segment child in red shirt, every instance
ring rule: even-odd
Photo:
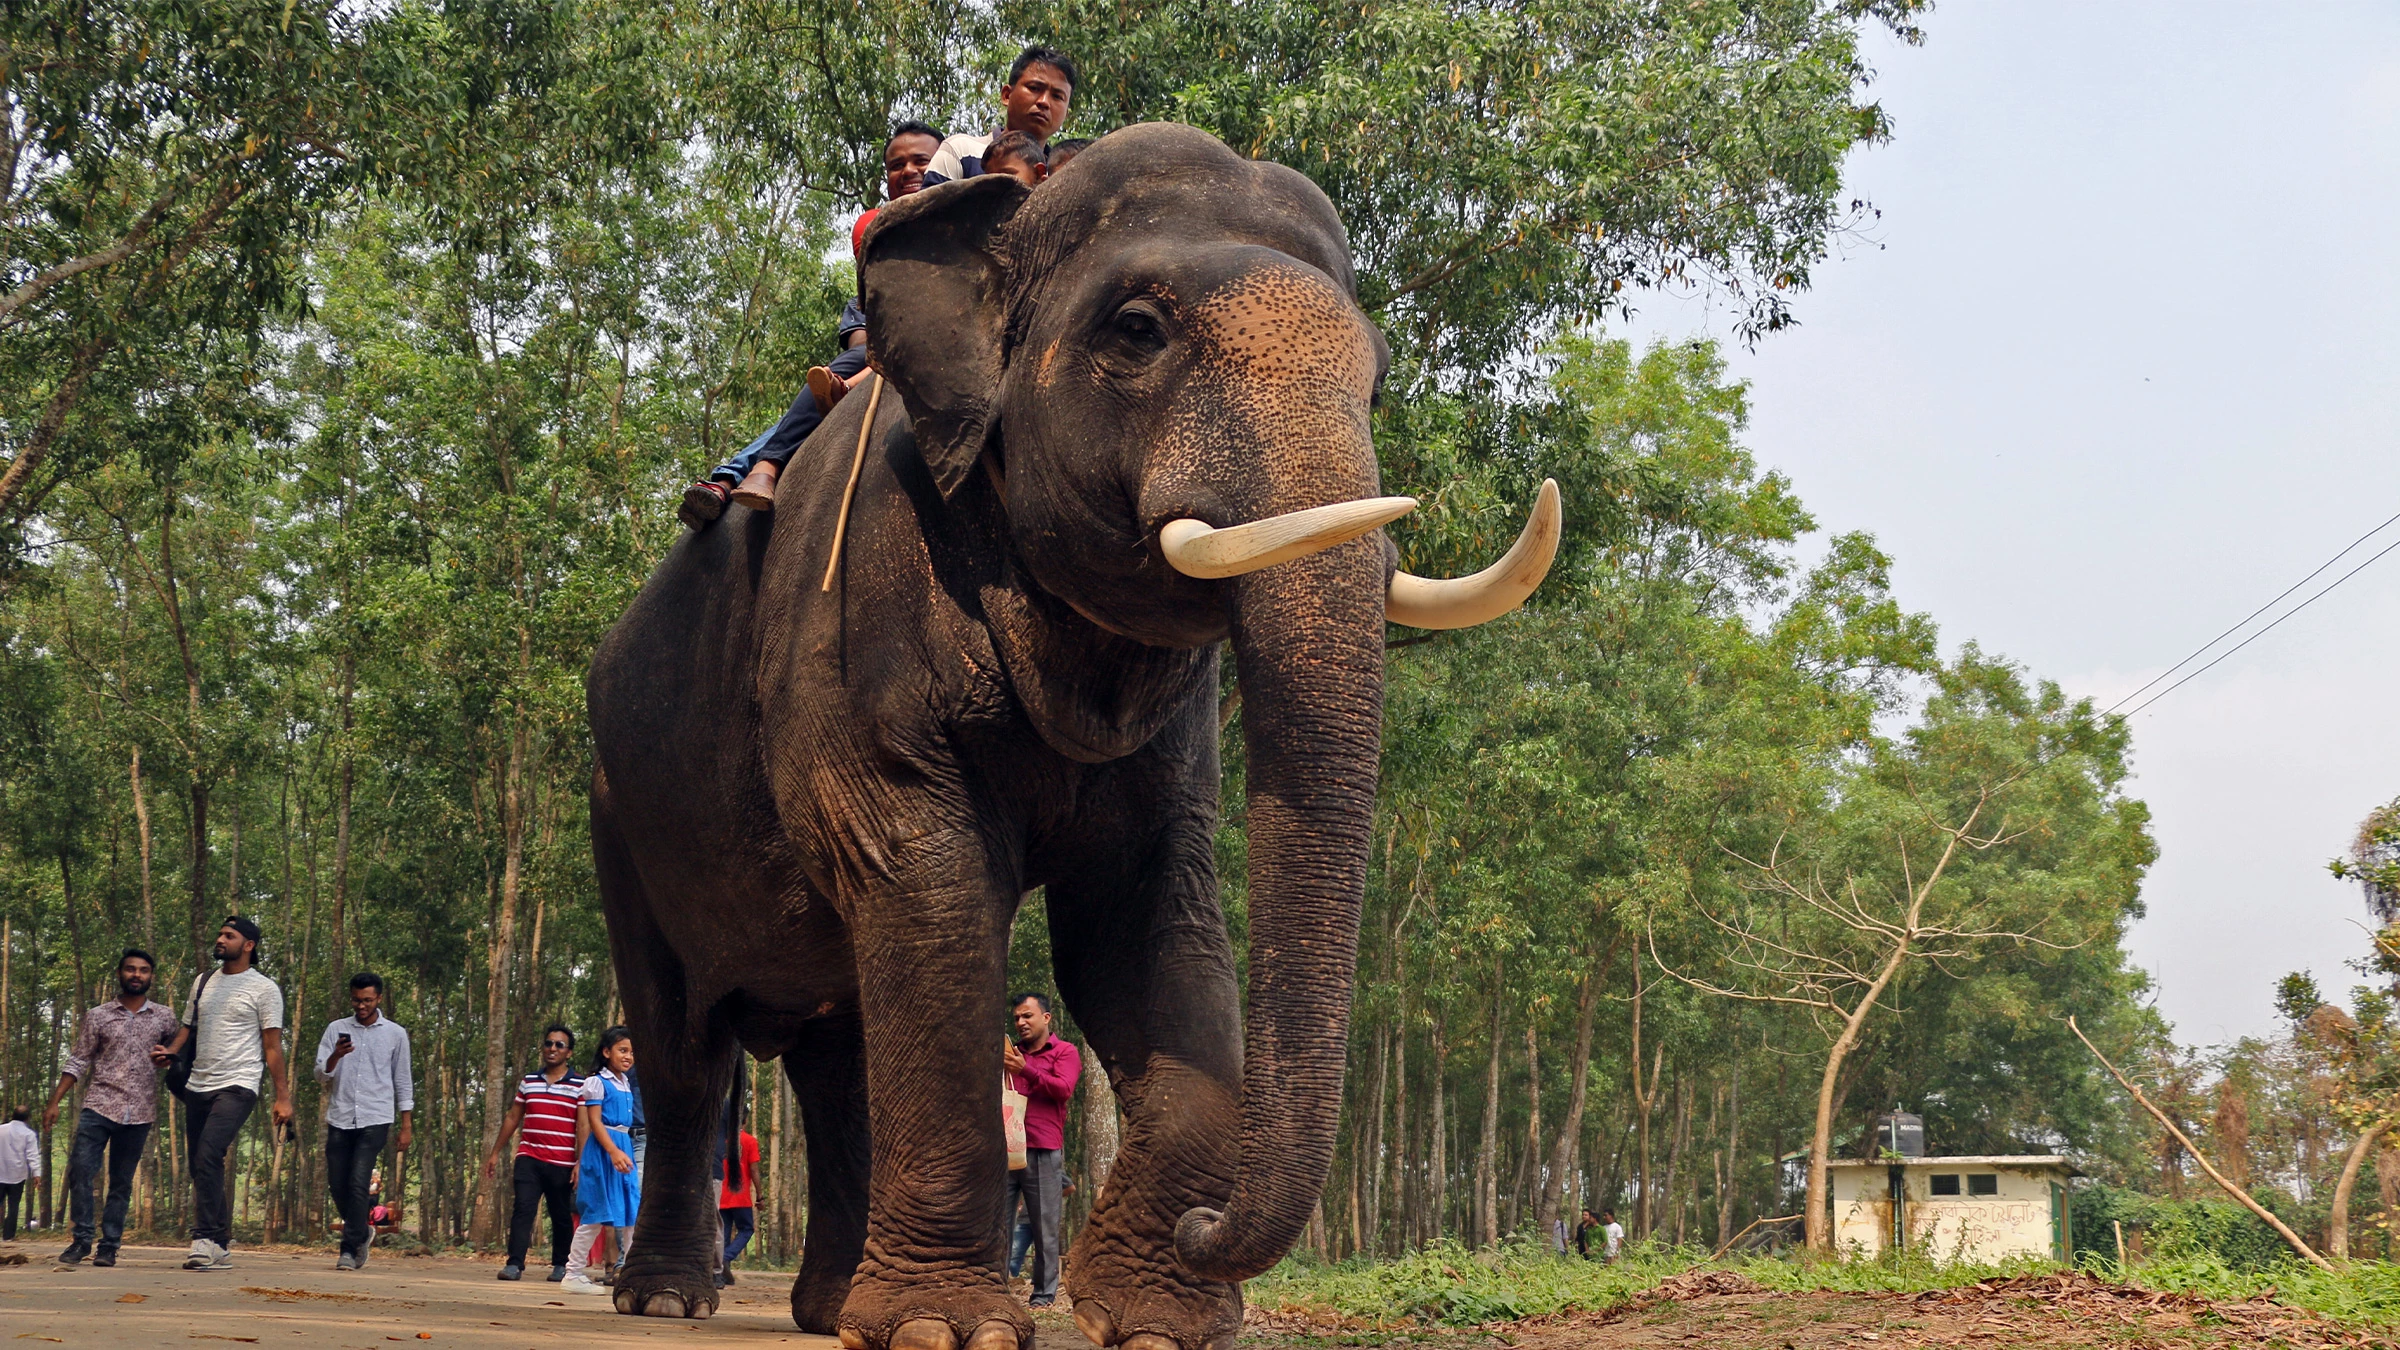
[[[746,1248],[756,1230],[753,1188],[755,1169],[760,1155],[758,1141],[748,1130],[739,1134],[738,1163],[730,1159],[725,1163],[719,1202],[720,1221],[724,1242],[723,1259],[718,1279],[719,1288],[735,1284],[732,1266]]]

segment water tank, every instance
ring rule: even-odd
[[[1925,1156],[1924,1124],[1921,1115],[1897,1111],[1874,1115],[1864,1144],[1867,1158],[1881,1158],[1890,1152],[1913,1158]]]

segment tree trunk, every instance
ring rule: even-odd
[[[2335,1261],[2346,1260],[2349,1254],[2349,1220],[2351,1196],[2362,1162],[2388,1127],[2379,1125],[2362,1132],[2348,1153],[2332,1198],[2327,1230],[2327,1256]]]
[[[1718,1185],[1718,1234],[1717,1247],[1720,1251],[1731,1242],[1735,1215],[1735,1197],[1739,1187],[1739,1138],[1740,1116],[1739,1080],[1740,1056],[1738,1052],[1732,1057],[1727,1094],[1727,1126],[1724,1156],[1726,1160]]]
[[[1525,1158],[1529,1176],[1529,1186],[1535,1198],[1535,1206],[1538,1210],[1539,1198],[1545,1191],[1545,1179],[1542,1174],[1543,1144],[1541,1126],[1541,1085],[1537,1026],[1535,1018],[1529,1017],[1526,1029],[1529,1116]],[[1551,1241],[1551,1235],[1548,1223],[1539,1224],[1543,1241]]]
[[[328,968],[332,978],[330,1006],[338,1007],[345,987],[344,954],[352,840],[352,808],[354,777],[354,759],[350,743],[354,728],[353,696],[355,679],[354,658],[345,651],[339,695],[341,734],[337,781],[337,811],[334,862],[334,892]]]
[[[189,833],[187,843],[190,867],[189,903],[190,947],[203,966],[208,962],[216,926],[212,924],[207,898],[207,880],[209,857],[207,825],[210,791],[195,769],[187,780]]]
[[[1446,1092],[1445,1088],[1446,1044],[1442,1019],[1437,1015],[1433,1021],[1430,1047],[1432,1084],[1430,1161],[1426,1203],[1430,1221],[1430,1237],[1437,1242],[1444,1236],[1447,1226]]]
[[[1370,1110],[1366,1124],[1365,1136],[1356,1171],[1365,1191],[1364,1204],[1365,1231],[1361,1236],[1362,1250],[1380,1250],[1383,1224],[1382,1201],[1382,1165],[1385,1111],[1388,1092],[1392,1027],[1387,1023],[1377,1027],[1373,1042],[1375,1067]]]
[[[1587,974],[1579,991],[1575,1043],[1570,1070],[1570,1095],[1565,1116],[1550,1154],[1550,1173],[1543,1188],[1537,1219],[1546,1233],[1561,1216],[1562,1200],[1568,1183],[1571,1158],[1579,1142],[1588,1098],[1588,1077],[1596,1009],[1609,966],[1605,961],[1599,971]],[[1617,949],[1612,943],[1607,961],[1612,963]]]
[[[1675,1122],[1671,1135],[1667,1175],[1663,1190],[1671,1207],[1675,1244],[1680,1247],[1686,1240],[1687,1198],[1679,1193],[1678,1181],[1686,1175],[1683,1168],[1690,1141],[1692,1113],[1691,1083],[1688,1074],[1679,1069],[1676,1087],[1673,1095]]]
[[[1904,962],[1909,949],[1909,940],[1903,935],[1857,1006],[1846,1015],[1840,1034],[1829,1051],[1818,1091],[1804,1206],[1806,1243],[1811,1250],[1831,1255],[1833,1248],[1828,1179],[1833,1115],[1838,1104],[1836,1088],[1845,1059],[1856,1044],[1865,1019]],[[1913,929],[1918,916],[1913,906],[1907,924]],[[1928,880],[1920,894],[1929,892],[1934,880]],[[1935,869],[1934,881],[1940,876],[1940,868]]]
[[[481,1133],[487,1149],[496,1141],[505,1109],[505,1075],[509,1037],[507,1010],[516,915],[522,880],[524,830],[523,781],[529,734],[527,713],[521,706],[515,711],[503,787],[504,865],[488,960],[486,1048],[483,1076],[485,1125]],[[497,1173],[479,1180],[472,1228],[477,1243],[497,1241],[501,1219]]]
[[[1475,1219],[1479,1246],[1495,1246],[1498,1240],[1497,1176],[1498,1123],[1503,1004],[1502,962],[1495,956],[1485,1098],[1475,1179]]]
[[[1407,1124],[1407,1090],[1406,1051],[1407,1039],[1406,998],[1401,998],[1402,1015],[1393,1035],[1393,1103],[1388,1194],[1391,1217],[1391,1251],[1396,1254],[1406,1248],[1406,1164],[1411,1152]]]
[[[156,951],[155,915],[152,882],[152,836],[141,767],[141,748],[136,744],[132,747],[130,772],[133,803],[136,816],[139,848],[142,937],[145,947]]]

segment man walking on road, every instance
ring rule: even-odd
[[[196,1044],[188,1080],[181,1093],[195,1212],[192,1249],[183,1267],[188,1270],[230,1270],[231,1212],[226,1167],[230,1149],[257,1102],[262,1068],[275,1087],[270,1119],[275,1130],[287,1129],[294,1115],[283,1044],[283,997],[277,984],[254,968],[262,931],[252,919],[237,914],[224,920],[211,953],[220,966],[199,976],[181,1028],[172,1044],[154,1049],[151,1055],[163,1067],[190,1039]]]
[[[1021,1199],[1035,1234],[1030,1307],[1050,1307],[1056,1300],[1060,1277],[1058,1242],[1065,1112],[1080,1076],[1081,1062],[1077,1048],[1051,1034],[1052,1013],[1045,995],[1030,992],[1018,995],[1011,1006],[1016,1041],[1004,1047],[1004,1066],[1014,1088],[1027,1097],[1026,1124],[1027,1167],[1009,1172],[1009,1191],[1004,1212],[1013,1216]]]
[[[525,1074],[484,1162],[484,1175],[492,1177],[508,1140],[522,1128],[512,1172],[514,1198],[506,1263],[496,1278],[511,1282],[522,1278],[538,1207],[547,1203],[551,1234],[551,1282],[562,1282],[576,1225],[574,1194],[577,1172],[576,1118],[583,1095],[583,1079],[568,1066],[575,1038],[565,1026],[551,1025],[542,1036],[539,1070]]]
[[[85,1087],[68,1160],[67,1185],[73,1240],[58,1259],[71,1266],[90,1256],[95,1266],[113,1266],[121,1243],[134,1176],[156,1117],[157,1067],[150,1052],[176,1037],[176,1019],[167,1005],[149,1000],[156,963],[146,950],[126,948],[117,969],[119,996],[86,1012],[43,1116],[45,1130],[54,1126],[62,1099],[78,1079]],[[104,1154],[109,1178],[106,1206],[98,1227],[99,1247],[94,1251],[94,1194]]]
[[[0,1126],[0,1241],[14,1242],[16,1236],[24,1188],[28,1181],[41,1176],[42,1151],[39,1137],[27,1122],[31,1113],[29,1108],[20,1105],[12,1112],[8,1121]]]
[[[397,1116],[397,1148],[404,1153],[410,1146],[414,1093],[407,1031],[380,1012],[385,981],[372,971],[355,974],[348,983],[354,1015],[330,1023],[321,1036],[314,1063],[317,1080],[326,1087],[327,1160],[329,1187],[345,1225],[336,1270],[357,1269],[365,1265],[372,1236],[369,1195],[375,1170]]]

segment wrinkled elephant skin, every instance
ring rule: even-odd
[[[1079,1326],[1102,1344],[1194,1350],[1230,1344],[1240,1324],[1239,1282],[1279,1259],[1303,1231],[1331,1161],[1378,751],[1388,547],[1378,533],[1229,579],[1195,580],[1165,564],[1158,531],[1181,517],[1223,527],[1378,493],[1368,410],[1387,352],[1357,304],[1342,227],[1314,185],[1187,128],[1152,124],[1106,136],[1036,192],[990,176],[938,187],[885,208],[866,239],[862,272],[879,367],[887,379],[830,590],[821,589],[869,391],[848,396],[785,470],[772,518],[734,507],[715,528],[682,537],[600,649],[590,675],[595,847],[619,984],[639,1051],[650,1132],[643,1213],[615,1303],[629,1313],[695,1316],[713,1309],[715,1117],[744,1051],[783,1060],[807,1132],[809,1218],[793,1316],[862,1350],[1001,1350],[1031,1344],[1030,1316],[1007,1292],[1000,1062],[1007,938],[1021,895],[1045,886],[1059,991],[1108,1070],[1126,1120],[1122,1152],[1064,1267]],[[1250,1004],[1241,1008],[1216,876],[1220,648],[1232,643],[1250,764]]]

